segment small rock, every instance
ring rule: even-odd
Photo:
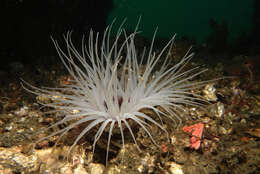
[[[224,115],[225,111],[225,108],[223,103],[219,102],[210,106],[209,107],[209,111],[212,117],[213,116],[219,118],[220,118]]]
[[[213,84],[209,84],[205,86],[203,90],[204,97],[208,100],[212,101],[216,101],[217,99],[217,97],[215,93],[216,91],[216,89]]]
[[[104,172],[105,168],[106,167],[101,164],[95,163],[91,163],[87,166],[89,167],[89,172],[92,174],[102,174]]]
[[[169,166],[168,171],[172,174],[184,174],[182,168],[182,166],[174,162],[168,162],[165,164],[168,168]]]
[[[84,165],[81,164],[77,165],[77,167],[72,171],[74,171],[73,174],[89,174],[83,166]],[[92,172],[91,170],[91,174],[96,174],[99,174],[97,173],[94,172],[102,172],[100,174],[103,173],[104,169],[102,170],[97,168],[95,169],[94,169],[93,173]]]

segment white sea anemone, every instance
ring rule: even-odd
[[[111,27],[108,27],[105,31],[101,43],[98,34],[94,36],[93,31],[90,32],[87,44],[82,39],[82,48],[80,52],[75,48],[71,40],[71,32],[64,36],[67,48],[64,52],[59,46],[57,41],[53,40],[58,53],[64,65],[73,79],[73,83],[60,88],[37,88],[26,83],[31,89],[26,89],[37,95],[50,97],[57,96],[53,102],[49,103],[42,103],[43,106],[55,108],[55,112],[61,112],[65,114],[64,118],[51,126],[47,129],[69,122],[69,125],[45,137],[38,140],[37,143],[58,134],[62,137],[75,126],[88,122],[83,130],[76,138],[69,151],[73,148],[82,137],[92,129],[98,125],[99,126],[94,138],[93,147],[93,152],[97,142],[105,130],[108,129],[108,140],[107,145],[106,162],[108,158],[109,147],[113,130],[115,127],[119,127],[123,148],[124,146],[124,132],[128,129],[136,145],[137,144],[135,136],[128,120],[131,120],[141,127],[156,145],[156,143],[149,130],[150,124],[155,124],[168,135],[163,125],[164,118],[169,118],[174,121],[181,121],[180,112],[185,112],[183,105],[190,105],[197,106],[202,105],[197,101],[202,100],[189,91],[195,88],[201,87],[206,82],[193,82],[190,80],[203,72],[197,67],[184,72],[184,67],[190,59],[193,54],[188,54],[183,57],[180,62],[173,66],[170,65],[169,54],[168,50],[174,41],[174,36],[161,51],[157,55],[153,50],[153,46],[155,34],[148,52],[144,50],[140,57],[137,53],[134,41],[137,33],[137,29],[129,36],[121,26],[112,44],[110,39]],[[152,116],[141,111],[144,109],[148,109],[154,112],[160,121],[156,121]],[[119,38],[124,38],[123,44],[119,44]],[[140,69],[145,66],[144,71]],[[158,69],[158,62],[160,64]]]

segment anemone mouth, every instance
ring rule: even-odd
[[[112,134],[120,134],[123,148],[125,141],[125,132],[127,131],[139,150],[134,128],[138,126],[143,129],[154,144],[158,145],[150,131],[151,125],[155,125],[164,132],[168,138],[168,133],[163,126],[163,119],[169,119],[177,124],[182,122],[181,113],[186,111],[183,105],[187,105],[199,107],[204,105],[198,101],[208,102],[198,95],[194,95],[190,90],[199,88],[212,81],[192,82],[191,80],[206,71],[196,67],[189,70],[184,70],[185,65],[187,65],[193,54],[188,53],[182,58],[180,62],[172,66],[169,56],[174,39],[174,37],[170,40],[160,52],[156,54],[153,50],[156,30],[150,48],[147,53],[145,48],[139,59],[134,41],[137,34],[138,24],[136,30],[129,35],[120,27],[112,44],[110,41],[110,35],[112,26],[107,27],[102,38],[101,46],[99,40],[99,35],[94,36],[92,30],[89,35],[88,44],[86,45],[83,37],[81,52],[76,49],[71,40],[71,31],[64,36],[66,47],[66,52],[60,48],[56,40],[52,39],[62,62],[72,78],[72,82],[61,87],[55,88],[38,88],[24,82],[27,87],[23,85],[26,90],[38,96],[46,96],[52,99],[50,103],[40,103],[45,107],[50,107],[56,109],[52,112],[63,113],[65,117],[47,128],[48,129],[67,123],[69,124],[55,132],[38,140],[37,143],[59,134],[58,141],[75,127],[82,125],[82,130],[78,132],[68,152],[68,156],[72,149],[80,140],[84,135],[96,130],[92,136],[94,153],[96,144],[100,139],[102,134],[107,133],[106,163],[107,164]],[[119,46],[119,39],[123,36],[124,42]],[[153,114],[149,114],[150,110]],[[160,66],[157,65],[161,62]]]

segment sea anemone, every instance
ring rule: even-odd
[[[156,125],[168,135],[167,131],[163,126],[163,120],[169,119],[179,123],[182,119],[180,113],[186,111],[183,105],[201,106],[204,100],[191,92],[191,89],[198,88],[204,85],[207,82],[193,82],[192,79],[205,71],[196,67],[189,70],[184,70],[193,54],[186,54],[179,63],[171,66],[170,55],[170,49],[173,44],[174,36],[159,53],[155,53],[153,46],[156,34],[154,34],[150,47],[148,51],[143,50],[139,55],[135,43],[135,38],[138,33],[136,28],[129,36],[121,26],[113,40],[110,39],[111,31],[111,25],[103,33],[101,40],[98,33],[90,32],[86,45],[83,37],[81,51],[78,51],[73,44],[71,38],[71,31],[64,36],[66,45],[66,52],[61,49],[56,40],[53,41],[60,58],[73,80],[71,84],[67,84],[58,88],[41,88],[35,87],[25,82],[23,84],[27,90],[39,96],[43,96],[54,99],[51,103],[40,103],[45,107],[55,108],[54,112],[63,113],[65,117],[46,129],[66,123],[70,123],[67,126],[43,138],[39,139],[36,143],[56,135],[60,134],[59,139],[72,129],[80,124],[87,123],[83,130],[75,139],[69,150],[68,154],[82,137],[95,127],[99,127],[98,128],[94,137],[93,148],[94,153],[96,143],[104,132],[108,132],[106,159],[107,163],[110,143],[113,130],[117,127],[121,135],[123,149],[124,147],[124,133],[128,130],[134,142],[138,147],[134,132],[131,127],[130,120],[141,127],[155,144],[157,144],[149,130],[151,124]],[[144,112],[144,108],[154,112],[154,117]],[[141,70],[141,66],[146,68]]]

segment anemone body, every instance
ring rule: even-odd
[[[128,36],[121,27],[112,43],[110,37],[111,27],[108,27],[103,34],[101,43],[98,34],[94,36],[91,30],[87,44],[82,41],[82,47],[79,52],[74,46],[71,40],[71,32],[64,36],[67,50],[63,51],[58,45],[57,41],[53,40],[60,58],[66,68],[73,79],[73,83],[59,88],[38,88],[30,85],[30,91],[37,95],[42,95],[51,97],[59,95],[54,102],[41,104],[45,106],[54,108],[56,112],[61,112],[65,114],[64,118],[51,126],[49,128],[62,124],[66,122],[74,121],[66,127],[43,138],[37,141],[38,142],[58,134],[62,137],[71,129],[80,124],[88,122],[87,126],[83,130],[76,138],[70,150],[75,146],[78,141],[94,127],[98,125],[98,129],[95,135],[93,145],[93,152],[96,143],[100,138],[105,129],[108,129],[108,139],[106,161],[108,156],[109,147],[113,130],[115,127],[119,127],[120,132],[122,139],[122,144],[124,147],[124,131],[128,130],[137,145],[135,137],[128,120],[132,120],[143,129],[148,134],[152,141],[156,144],[148,129],[150,124],[154,124],[167,133],[162,124],[165,116],[175,121],[180,121],[181,119],[178,113],[185,111],[183,104],[188,105],[199,105],[190,91],[193,88],[205,84],[191,81],[189,80],[203,72],[195,68],[185,71],[183,69],[190,59],[192,54],[185,55],[180,62],[173,66],[170,66],[169,54],[166,54],[174,40],[174,36],[165,46],[160,53],[156,54],[153,50],[154,36],[150,47],[148,51],[144,50],[140,57],[137,51],[134,41],[137,33],[137,30]],[[151,109],[161,121],[159,122],[150,116],[142,112],[143,109]],[[119,44],[119,37],[123,37],[123,43]],[[145,69],[141,71],[142,65],[145,65]],[[160,68],[156,69],[160,61]],[[158,106],[162,108],[158,110]]]

